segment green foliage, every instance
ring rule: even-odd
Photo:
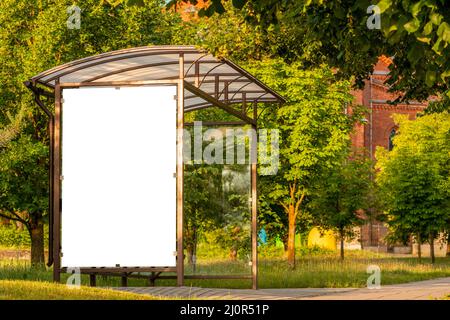
[[[212,53],[217,56],[235,60],[240,62],[254,59],[258,60],[267,55],[275,54],[277,47],[270,45],[275,42],[271,37],[270,33],[265,32],[263,28],[254,25],[245,20],[245,16],[243,12],[234,8],[229,1],[223,4],[227,10],[221,15],[216,14],[209,17],[203,17],[198,20],[186,21],[178,26],[179,30],[174,36],[176,43],[183,44],[190,44],[202,46]]]
[[[6,227],[2,226],[4,227],[0,227],[0,246],[7,247],[13,247],[18,248],[23,247],[27,247],[31,245],[29,234],[27,230],[20,231],[14,227]]]
[[[399,115],[394,119],[400,129],[394,140],[394,149],[389,152],[379,146],[376,155],[378,160],[377,165],[379,172],[377,179],[383,194],[385,208],[392,233],[399,238],[412,234],[419,237],[426,241],[437,236],[439,232],[448,232],[450,224],[450,118],[447,113],[442,113],[423,116],[414,121],[409,120],[405,117]]]
[[[329,255],[333,254],[333,251],[323,248],[317,246],[309,247],[305,246],[301,246],[296,249],[296,255],[300,257],[309,257],[318,256]],[[258,256],[262,259],[267,259],[280,258],[284,256],[286,252],[282,248],[271,245],[267,245],[265,246],[260,246],[258,249]]]
[[[12,223],[9,225],[0,227],[0,247],[23,248],[27,248],[31,246],[31,241],[30,236],[28,230],[24,229],[22,230],[17,227]],[[44,232],[44,241],[47,241],[48,237],[48,232]],[[47,231],[47,228],[44,229]]]
[[[245,7],[240,3],[234,7],[241,9],[247,20],[274,32],[277,45],[284,49],[277,52],[289,59],[296,57],[307,57],[312,64],[319,64],[324,62],[333,67],[337,67],[339,75],[348,78],[353,75],[360,87],[371,72],[380,55],[395,56],[388,83],[393,85],[391,90],[405,93],[398,100],[425,99],[431,95],[445,94],[450,95],[450,17],[448,13],[448,3],[443,0],[409,0],[405,1],[395,0],[326,1],[318,0],[293,1],[247,0]],[[381,12],[381,30],[368,28],[366,22],[373,13],[366,13],[370,5],[378,5]],[[215,4],[204,10],[207,15],[211,15],[215,10],[218,1],[214,1]],[[309,52],[310,48],[316,48],[317,52],[313,56]]]
[[[67,9],[74,2],[65,0],[49,1],[33,0],[29,1],[21,0],[17,1],[5,0],[0,3],[0,23],[2,27],[0,34],[0,57],[2,85],[0,89],[0,104],[3,110],[7,107],[16,108],[20,101],[30,102],[30,94],[22,83],[34,75],[51,67],[76,59],[100,53],[123,48],[153,44],[169,43],[171,38],[171,30],[170,26],[179,20],[173,14],[161,12],[163,1],[155,0],[145,0],[145,7],[135,6],[128,6],[125,1],[118,1],[114,6],[107,2],[102,1],[88,0],[78,4],[81,9],[81,29],[68,29],[66,23],[69,17]]]
[[[0,218],[6,218],[23,223],[33,237],[32,240],[32,254],[31,259],[34,264],[40,264],[44,262],[43,225],[48,213],[48,148],[41,142],[34,137],[27,135],[21,135],[15,140],[9,142],[5,148],[0,149]]]
[[[262,61],[248,63],[249,69],[265,82],[293,101],[280,110],[273,107],[260,116],[260,127],[281,128],[281,167],[277,176],[260,178],[260,212],[259,219],[270,234],[274,233],[285,239],[287,221],[282,203],[291,203],[289,188],[296,181],[296,192],[294,201],[298,201],[303,192],[307,194],[305,202],[315,200],[309,186],[324,172],[337,165],[339,157],[334,157],[347,142],[345,137],[351,125],[347,126],[339,118],[327,117],[343,110],[337,107],[326,109],[322,93],[326,91],[342,93],[347,90],[336,91],[329,86],[341,78],[347,79],[354,77],[354,84],[362,86],[380,55],[395,56],[389,80],[393,91],[399,90],[405,93],[397,100],[426,99],[431,94],[437,94],[442,101],[433,103],[425,113],[444,112],[448,109],[448,98],[444,98],[449,86],[448,37],[448,17],[445,6],[442,1],[361,1],[354,3],[339,1],[248,1],[236,3],[222,2],[226,11],[220,15],[213,15],[218,1],[202,12],[210,18],[199,19],[206,32],[192,29],[193,39],[199,31],[199,44],[227,56],[247,60],[253,56],[247,52],[258,52],[253,57]],[[381,30],[369,30],[366,25],[368,14],[366,10],[372,4],[378,4],[381,9]],[[335,76],[317,76],[324,67],[309,72],[302,70],[311,65],[318,66],[324,63],[337,68]],[[271,60],[263,58],[274,54],[282,56],[287,61],[302,60],[303,64],[294,63],[290,66],[276,59]],[[300,220],[306,224],[299,229],[307,228],[312,215],[304,210]],[[323,83],[324,90],[314,90],[317,86],[315,79]],[[348,123],[354,123],[359,116],[356,111],[353,118],[348,118]],[[337,100],[342,104],[348,103],[342,94]],[[338,119],[333,125],[327,121]],[[323,123],[330,124],[330,131]],[[222,24],[229,22],[229,27]]]
[[[71,1],[61,0],[52,1],[48,0],[20,0],[16,1],[7,0],[0,2],[0,58],[2,86],[0,88],[0,124],[5,125],[9,122],[6,111],[10,111],[13,116],[24,106],[32,110],[33,114],[39,114],[32,103],[31,94],[22,83],[39,72],[72,60],[108,51],[130,47],[154,44],[170,43],[172,30],[171,26],[180,20],[175,15],[162,12],[163,1],[157,0],[145,0],[145,6],[128,6],[125,1],[118,0],[114,5],[104,1],[87,0],[77,4],[81,7],[81,24],[80,29],[68,29],[66,23],[70,15],[66,9],[75,3]],[[45,120],[40,120],[35,124],[45,127]]]
[[[213,231],[214,237],[208,236],[210,240],[233,253],[242,257],[248,253],[250,242],[249,224],[250,220],[248,201],[249,179],[248,166],[242,165],[209,164],[194,158],[194,162],[185,164],[185,177],[184,182],[186,190],[184,201],[185,221],[185,245],[189,262],[193,264],[193,255],[197,256],[197,245],[200,240],[206,240],[206,231]],[[221,113],[214,109],[209,109],[187,114],[188,121],[206,121],[210,119],[221,119],[226,120],[228,116]],[[195,129],[190,131],[190,143],[191,149],[195,147],[195,131],[201,131]],[[202,150],[211,142],[203,139]],[[202,132],[196,132],[203,135],[208,127],[203,127]],[[217,130],[224,130],[223,127]]]
[[[48,209],[48,188],[47,183],[48,175],[47,170],[48,158],[47,147],[40,142],[33,141],[31,137],[24,135],[17,140],[10,142],[6,148],[0,150],[0,213],[8,214],[14,218],[24,219],[25,223],[29,223],[33,215],[43,215]],[[19,214],[23,212],[28,213],[23,217]]]
[[[287,215],[287,241],[288,261],[291,266],[295,267],[295,232],[304,233],[312,227],[313,217],[306,204],[314,196],[311,191],[311,187],[324,171],[340,163],[343,151],[350,145],[350,134],[356,121],[361,118],[359,106],[354,106],[351,113],[348,108],[353,100],[350,90],[350,83],[346,81],[337,81],[332,71],[327,66],[307,71],[300,62],[288,64],[280,59],[267,59],[260,62],[250,62],[247,66],[258,78],[279,92],[287,99],[287,103],[278,107],[266,105],[267,112],[262,111],[260,115],[260,127],[279,130],[279,165],[277,174],[260,178],[261,207],[271,225],[269,229],[281,229],[281,223],[286,223],[286,219],[275,216],[281,213]],[[279,232],[278,236],[286,243],[286,232]],[[283,207],[283,213],[278,207]]]
[[[277,107],[270,105],[261,116],[261,127],[268,128],[276,128],[280,130],[280,165],[278,173],[274,176],[261,177],[261,189],[264,197],[260,200],[279,205],[290,203],[289,185],[296,185],[295,196],[297,200],[305,193],[309,195],[309,189],[312,182],[319,177],[323,170],[330,168],[338,164],[341,158],[342,151],[347,149],[350,142],[349,134],[360,115],[357,106],[352,114],[345,114],[345,106],[350,104],[353,99],[349,91],[350,84],[345,81],[336,81],[330,69],[326,67],[313,70],[305,70],[300,63],[287,64],[280,59],[249,63],[249,68],[256,76],[287,98],[288,102],[284,105]],[[303,211],[303,221],[310,220],[308,213]],[[266,203],[261,207],[267,207]]]
[[[278,30],[258,26],[245,19],[247,11],[235,10],[230,2],[224,2],[225,12],[220,15],[208,13],[209,17],[184,23],[184,31],[178,34],[178,42],[193,41],[218,55],[237,60],[260,79],[286,97],[290,102],[282,107],[267,106],[267,110],[260,115],[259,128],[281,129],[281,166],[276,176],[262,177],[259,184],[259,221],[269,234],[269,238],[274,239],[278,236],[286,243],[288,218],[286,212],[286,206],[293,202],[298,202],[302,196],[306,194],[310,183],[318,176],[322,170],[338,162],[337,154],[350,143],[348,134],[359,115],[358,107],[352,115],[345,115],[344,106],[350,104],[353,98],[349,93],[350,83],[346,81],[337,81],[330,69],[324,66],[313,70],[306,70],[307,66],[297,62],[289,64],[280,59],[272,59],[266,58],[286,51],[293,43],[289,32],[285,32],[281,38]],[[311,227],[313,217],[306,210],[302,210],[301,217],[297,222],[297,232],[303,232]],[[289,187],[295,185],[295,199],[291,198]],[[305,49],[304,55],[309,56],[311,47],[301,43]]]
[[[185,224],[184,225],[185,246],[187,249],[189,262],[192,262],[193,255],[196,255],[198,241],[202,238],[203,233],[207,230],[217,228],[223,210],[222,205],[222,167],[218,165],[194,164],[185,166],[184,182],[186,190],[184,201]]]
[[[0,133],[0,148],[5,148],[9,142],[17,137],[21,131],[23,126],[23,119],[25,115],[24,112],[24,108],[21,108],[18,113],[14,116],[9,112],[4,113],[9,124],[1,128]]]
[[[355,107],[353,114],[346,114],[346,107],[353,101],[353,97],[350,93],[350,84],[346,81],[336,81],[331,70],[324,66],[318,69],[310,70],[305,70],[300,63],[287,64],[279,59],[250,63],[248,67],[257,77],[282,94],[289,101],[280,107],[267,106],[267,111],[261,115],[261,125],[265,128],[278,128],[281,132],[281,170],[278,174],[288,181],[304,181],[309,179],[320,169],[332,166],[339,161],[339,153],[348,146],[350,141],[349,133],[353,130],[353,125],[360,115]]]
[[[423,113],[425,114],[440,113],[445,113],[450,114],[450,97],[445,96],[438,100],[432,101],[431,100],[428,106],[424,111]]]
[[[265,192],[261,192],[262,188],[259,188],[259,194],[258,201],[259,199],[258,210],[258,222],[259,226],[264,228],[267,233],[268,237],[268,244],[275,245],[277,238],[279,238],[283,243],[287,243],[288,231],[286,227],[288,224],[288,216],[285,211],[283,207],[270,199],[267,198]],[[266,187],[269,188],[268,181]],[[259,181],[259,185],[261,185],[261,181]],[[301,232],[301,229],[296,231]]]

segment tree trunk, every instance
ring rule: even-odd
[[[295,209],[294,205],[290,204],[289,206],[288,221],[289,219],[288,236],[288,250],[287,255],[288,259],[288,263],[291,268],[295,268],[295,231],[296,227],[295,214]]]
[[[284,250],[286,253],[288,249],[288,233],[286,233],[282,238],[282,239]]]
[[[193,254],[194,249],[193,251],[193,246],[191,245],[187,245],[186,247],[187,261],[189,265],[192,265],[193,263],[193,258],[194,252]]]
[[[418,251],[418,257],[420,263],[422,257],[421,252],[421,239],[420,235],[417,235]]]
[[[186,250],[188,263],[189,265],[193,265],[195,263],[194,259],[195,253],[196,255],[197,237],[196,229],[194,226],[192,229],[192,234],[191,239],[188,240],[190,241],[186,241]]]
[[[341,231],[339,232],[340,236],[340,260],[343,261],[344,259],[344,235],[343,231]]]
[[[435,262],[435,257],[434,242],[434,238],[435,238],[434,234],[430,234],[430,241],[429,239],[430,247],[430,251],[431,263],[434,264]]]
[[[41,215],[37,217],[31,217],[30,222],[29,230],[31,241],[31,265],[34,267],[38,267],[44,265],[45,260],[44,255],[44,226]]]
[[[450,233],[447,238],[447,249],[446,256],[450,256]]]
[[[229,256],[232,261],[236,261],[237,259],[237,249],[235,248],[231,248],[230,251]]]
[[[193,271],[194,275],[196,273],[196,269],[197,255],[197,243],[198,245],[197,236],[197,232],[195,236],[195,241],[193,247],[192,261]]]

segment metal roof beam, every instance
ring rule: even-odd
[[[101,74],[87,80],[81,81],[84,82],[90,82],[98,80],[106,77],[123,73],[136,70],[149,68],[161,66],[172,65],[179,65],[179,61],[170,61],[166,62],[154,63],[138,65],[118,70],[112,71],[107,73]],[[193,63],[195,61],[185,61],[185,64],[189,63]]]
[[[228,100],[234,100],[235,95],[239,93],[245,93],[252,94],[250,93],[257,94],[263,94],[261,93],[267,94],[267,92],[262,90],[251,90],[249,91],[244,91],[246,92],[238,91],[229,91],[228,94],[233,94],[233,96]],[[185,97],[185,100],[192,99],[198,97],[195,95],[191,95],[193,96],[189,96]],[[208,95],[214,96],[215,93],[213,92],[206,92],[205,90],[205,93],[210,94]],[[219,100],[221,99],[216,99]]]
[[[242,113],[238,111],[226,104],[216,99],[207,93],[191,84],[185,81],[184,82],[185,89],[186,89],[199,97],[200,97],[213,105],[218,107],[232,115],[246,122],[246,123],[256,125],[256,121],[253,119]]]
[[[130,55],[124,58],[136,57],[132,53],[141,53],[137,56],[151,55],[164,54],[170,54],[189,53],[193,54],[198,53],[202,53],[205,51],[198,50],[191,46],[186,46],[182,48],[178,46],[154,46],[150,47],[146,46],[144,47],[140,47],[128,49],[124,49],[105,53],[93,56],[83,58],[58,66],[43,72],[33,77],[33,81],[37,81],[53,73],[79,65],[89,62],[95,61],[111,57],[127,55]],[[111,61],[110,59],[105,61]]]

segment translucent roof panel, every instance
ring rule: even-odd
[[[170,80],[179,79],[179,63],[180,53],[184,58],[184,74],[185,80],[212,97],[226,104],[247,101],[270,102],[284,102],[283,98],[246,71],[227,59],[215,57],[204,50],[191,46],[149,46],[110,52],[73,61],[40,73],[31,79],[32,85],[41,84],[53,88],[57,82],[61,84],[68,83],[81,84],[88,83],[120,81]],[[193,97],[192,94],[186,93],[185,109],[206,107],[212,104],[201,97]]]

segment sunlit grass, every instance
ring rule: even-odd
[[[87,287],[69,288],[66,285],[46,282],[32,281],[4,280],[0,280],[0,300],[43,300],[41,299],[50,300],[143,300],[156,299],[150,296],[114,291],[109,289],[91,288]]]
[[[369,275],[366,271],[369,265],[376,265],[380,267],[381,273],[381,283],[385,285],[425,280],[435,278],[450,276],[450,258],[438,258],[435,265],[431,265],[427,259],[423,259],[423,263],[419,263],[416,258],[398,258],[386,255],[362,252],[348,252],[345,260],[341,262],[336,254],[328,254],[310,257],[302,257],[298,259],[295,270],[290,269],[283,260],[261,259],[260,264],[260,287],[289,287],[293,288],[306,287],[365,287]]]

